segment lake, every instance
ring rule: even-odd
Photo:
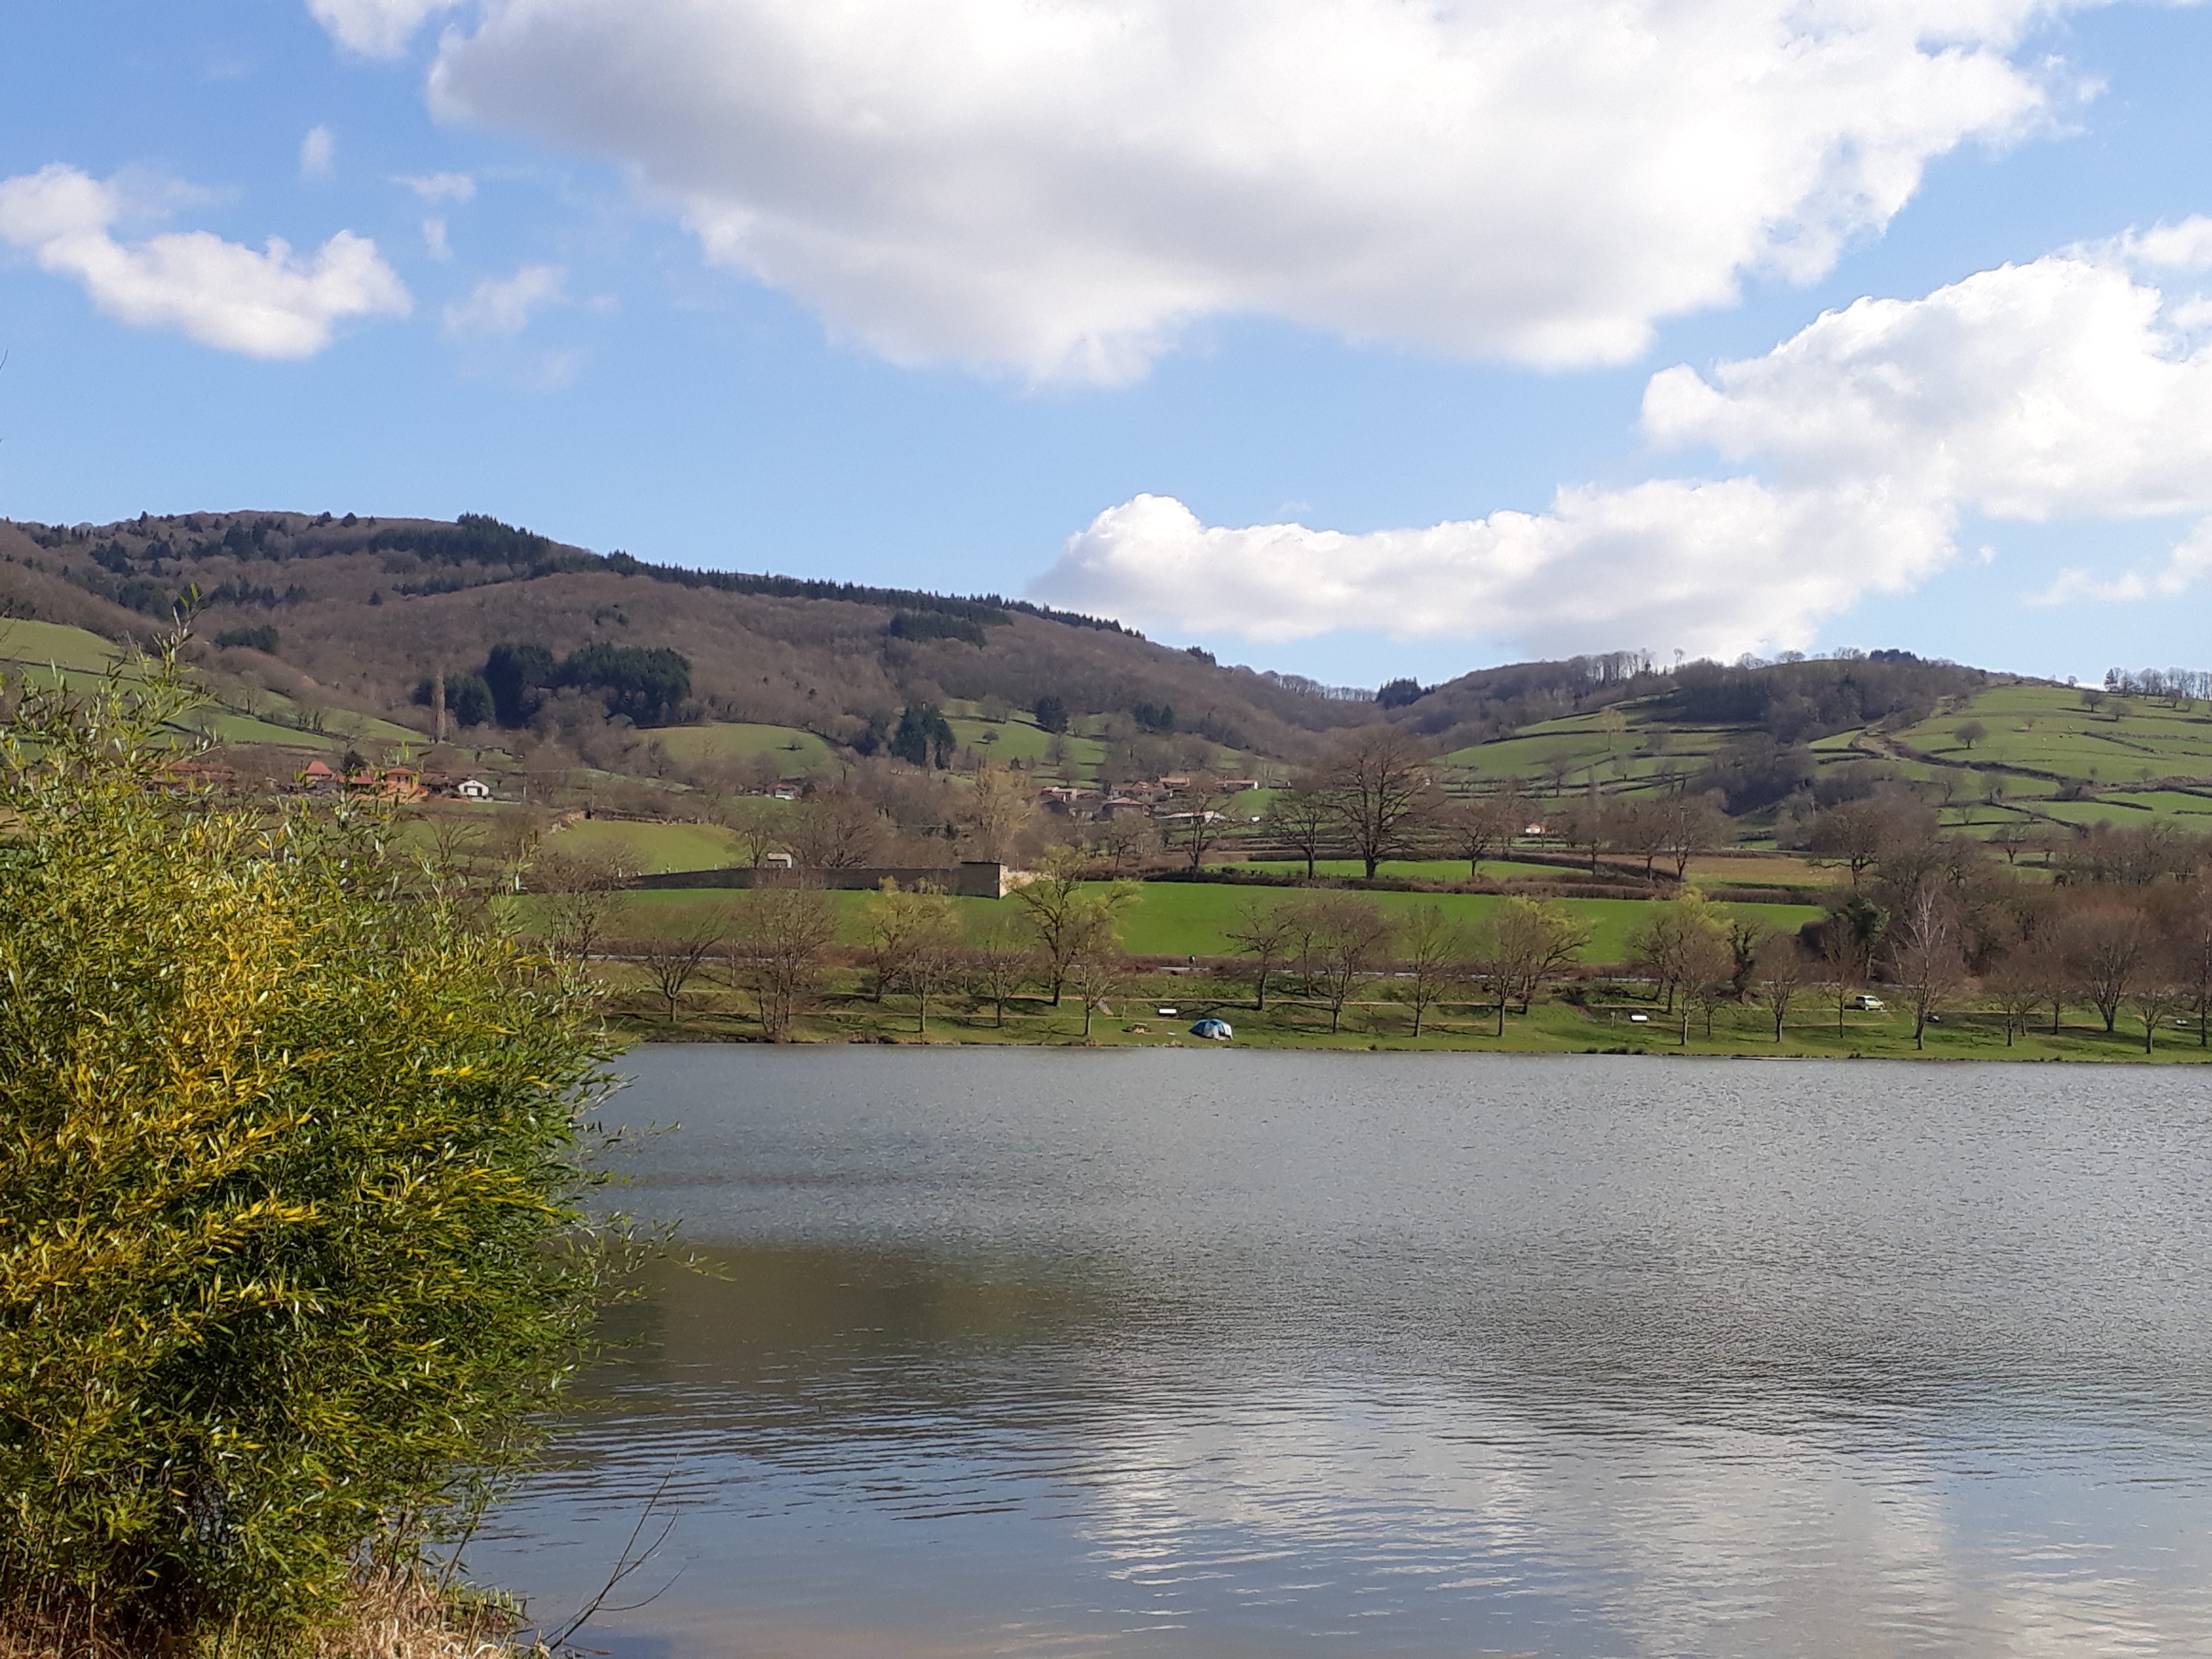
[[[556,1622],[602,1582],[658,1490],[645,1538],[666,1540],[580,1639],[621,1659],[1007,1656],[2002,1656],[2212,1653],[2212,1085],[2185,1068],[1264,1053],[667,1047],[636,1053],[610,1120],[682,1126],[642,1144],[623,1206],[676,1218],[709,1272],[665,1266],[613,1323],[631,1346],[592,1375],[551,1468],[496,1516],[470,1562]]]

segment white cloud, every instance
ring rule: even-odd
[[[1970,140],[2005,141],[2032,130],[2075,90],[2009,57],[2028,25],[2075,0],[1476,0],[1444,6],[1376,0],[489,0],[473,31],[447,33],[430,78],[441,116],[526,132],[618,161],[696,232],[710,258],[796,295],[838,330],[902,362],[945,359],[1108,383],[1135,377],[1195,318],[1262,313],[1341,335],[1548,365],[1624,361],[1644,348],[1655,319],[1731,301],[1746,272],[1815,277],[1853,235],[1880,229],[1915,191],[1925,161]]]
[[[1643,403],[1645,429],[1662,445],[1707,444],[1732,461],[1765,456],[1784,482],[1885,476],[1921,495],[1962,502],[1998,518],[2135,517],[2212,509],[2212,358],[2182,321],[2192,295],[2170,295],[2081,255],[2058,255],[1977,274],[1918,301],[1865,299],[1821,318],[1763,357],[1720,366],[1707,380],[1681,367],[1653,376]]]
[[[2076,252],[1980,273],[1917,300],[1864,300],[1820,318],[1762,357],[1719,365],[1705,376],[1680,366],[1652,376],[1644,400],[1644,429],[1661,447],[1705,446],[1761,473],[1710,483],[1660,479],[1621,490],[1563,489],[1550,511],[1352,536],[1291,525],[1209,529],[1174,501],[1146,496],[1101,514],[1036,586],[1039,594],[1175,632],[1281,641],[1342,629],[1508,641],[1537,652],[1646,645],[1718,654],[1807,645],[1820,624],[1871,592],[1908,590],[1954,557],[1954,530],[1965,513],[2027,521],[2212,514],[2212,348],[2203,295],[2148,286],[2123,268],[2151,238],[2134,236],[2094,255]],[[2069,571],[2036,598],[2045,604],[2169,599],[2212,577],[2212,520],[2207,520],[2155,573]]]
[[[204,344],[264,358],[300,358],[313,355],[331,343],[337,324],[355,317],[408,314],[410,296],[369,240],[340,230],[308,259],[295,256],[285,242],[273,237],[260,252],[200,232],[163,234],[137,242],[118,241],[112,230],[131,207],[113,181],[100,181],[73,167],[54,163],[34,173],[0,180],[0,240],[30,252],[41,269],[77,278],[100,311],[133,325],[174,328]]]
[[[319,125],[310,129],[303,138],[299,153],[299,167],[301,177],[310,180],[328,179],[334,173],[335,136],[330,126]]]
[[[426,251],[431,258],[442,262],[453,257],[447,240],[447,227],[445,219],[429,216],[422,221],[422,230]]]
[[[562,299],[566,272],[561,267],[540,264],[524,264],[511,277],[486,279],[477,285],[466,301],[448,305],[443,313],[446,330],[451,335],[513,336],[521,332],[535,313]]]
[[[392,57],[402,53],[416,30],[430,17],[453,9],[459,0],[307,0],[308,11],[343,46],[366,56]]]
[[[1109,613],[1170,632],[1279,642],[1345,629],[1410,637],[1482,638],[1547,653],[1632,645],[1719,656],[1808,645],[1820,623],[1872,590],[1905,588],[1949,556],[1951,523],[1939,509],[1893,501],[1881,489],[1779,492],[1741,477],[1717,483],[1654,480],[1622,491],[1563,489],[1547,514],[1508,512],[1423,529],[1347,534],[1287,524],[1237,529],[1205,526],[1177,500],[1146,495],[1099,514],[1031,592],[1054,603]]]
[[[2083,601],[2100,603],[2132,602],[2178,597],[2191,586],[2212,575],[2212,523],[2200,523],[2171,553],[2164,568],[2149,574],[2129,570],[2114,578],[2101,578],[2078,568],[2067,568],[2046,588],[2029,597],[2029,604],[2051,607]]]
[[[477,185],[473,176],[464,173],[444,172],[426,175],[398,175],[393,181],[408,188],[426,204],[455,203],[461,204],[472,200],[477,192]]]
[[[2129,234],[2118,245],[2121,254],[2132,263],[2150,268],[2193,273],[2212,269],[2212,218],[2194,215],[2176,225],[2161,224],[2147,232]]]

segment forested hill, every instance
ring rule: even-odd
[[[286,696],[307,684],[337,703],[404,721],[416,719],[416,693],[430,677],[477,673],[498,645],[538,646],[563,661],[598,646],[676,652],[687,662],[691,716],[800,727],[836,744],[864,743],[911,704],[994,701],[1024,709],[1053,698],[1075,715],[1116,714],[1254,754],[1297,757],[1328,728],[1377,715],[1370,694],[1335,692],[1297,678],[1218,666],[1206,654],[1158,647],[1118,623],[989,595],[958,596],[782,576],[687,569],[575,547],[477,514],[453,522],[275,513],[202,513],[70,527],[0,521],[0,609],[19,617],[70,623],[115,638],[145,637],[166,624],[178,599],[197,593],[196,629],[208,643],[228,640],[237,661]]]

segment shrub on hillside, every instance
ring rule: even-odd
[[[378,844],[379,822],[349,807],[286,813],[226,806],[171,783],[161,732],[192,702],[172,662],[83,696],[23,688],[14,726],[0,732],[0,1630],[40,1609],[128,1652],[191,1651],[219,1633],[225,1651],[276,1653],[343,1610],[363,1579],[408,1561],[443,1516],[470,1507],[526,1450],[578,1353],[599,1297],[603,1264],[580,1211],[591,1177],[580,1117],[604,1058],[579,988],[557,969],[477,927],[434,882],[403,883]]]
[[[264,624],[229,629],[217,635],[214,642],[219,648],[246,648],[273,655],[278,651],[279,632],[274,625]]]

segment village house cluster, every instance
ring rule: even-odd
[[[203,789],[229,794],[270,791],[284,795],[313,797],[354,795],[406,804],[436,799],[483,802],[495,799],[492,786],[475,776],[425,770],[404,764],[363,766],[347,772],[319,759],[313,760],[288,779],[256,778],[229,765],[201,758],[173,761],[163,769],[178,787]]]
[[[1202,816],[1210,823],[1222,817],[1218,811],[1189,805],[1192,779],[1185,775],[1172,775],[1153,781],[1128,782],[1111,787],[1053,786],[1038,792],[1038,803],[1048,811],[1079,821],[1109,821],[1126,817],[1146,817],[1173,822]],[[1257,778],[1222,779],[1211,784],[1208,793],[1222,800],[1261,787]]]

